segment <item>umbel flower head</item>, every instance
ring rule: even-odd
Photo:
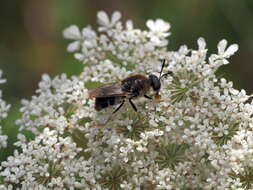
[[[70,80],[63,74],[52,79],[44,74],[35,95],[29,100],[22,100],[22,116],[17,122],[21,130],[29,130],[34,133],[35,138],[31,140],[26,139],[23,135],[19,135],[19,140],[16,144],[22,151],[17,151],[2,164],[0,176],[3,182],[2,189],[100,189],[148,190],[203,189],[207,190],[222,189],[253,189],[253,123],[252,119],[253,105],[245,91],[234,89],[232,83],[223,78],[217,78],[215,73],[220,66],[228,64],[228,60],[238,49],[238,45],[234,44],[227,46],[227,41],[223,40],[217,44],[218,52],[207,57],[207,50],[205,41],[202,37],[197,40],[198,49],[194,50],[184,45],[174,52],[167,49],[170,24],[160,19],[147,21],[147,31],[134,28],[132,21],[120,22],[121,14],[115,11],[111,17],[102,11],[98,13],[98,30],[88,26],[81,30],[75,25],[68,27],[63,33],[65,38],[72,40],[67,50],[74,53],[74,57],[84,64],[83,72],[78,76],[73,76]],[[124,105],[104,127],[97,127],[95,123],[106,120],[116,108],[110,107],[99,112],[94,111],[94,99],[88,98],[88,90],[107,83],[120,81],[132,73],[140,73],[144,74],[157,73],[161,70],[161,59],[166,59],[167,64],[164,72],[172,71],[173,75],[163,78],[161,91],[162,99],[158,102],[141,98],[134,101],[138,108],[137,114],[128,104]]]

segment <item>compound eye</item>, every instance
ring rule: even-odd
[[[160,81],[157,76],[153,75],[149,75],[149,78],[150,84],[152,87],[154,91],[156,91],[160,90],[161,85]]]

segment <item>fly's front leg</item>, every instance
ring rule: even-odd
[[[147,99],[152,99],[152,98],[146,95],[143,96]]]

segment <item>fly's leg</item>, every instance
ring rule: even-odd
[[[152,99],[152,98],[146,95],[143,96],[148,99]]]
[[[123,100],[121,104],[112,112],[112,114],[116,113],[123,105],[125,102],[125,100]]]
[[[132,101],[132,98],[130,98],[129,101],[133,109],[137,112],[137,109],[135,105]]]
[[[125,102],[124,98],[122,102],[117,108],[116,108],[104,123],[95,123],[96,126],[102,127],[106,125],[112,118],[113,115],[122,107]]]

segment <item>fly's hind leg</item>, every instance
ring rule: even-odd
[[[123,100],[121,104],[112,112],[112,114],[116,113],[123,105],[125,102],[125,100]]]
[[[123,105],[125,102],[124,98],[122,102],[116,109],[115,109],[104,123],[97,123],[94,125],[101,127],[105,126],[112,118],[113,115],[118,111],[119,111],[119,110]]]

